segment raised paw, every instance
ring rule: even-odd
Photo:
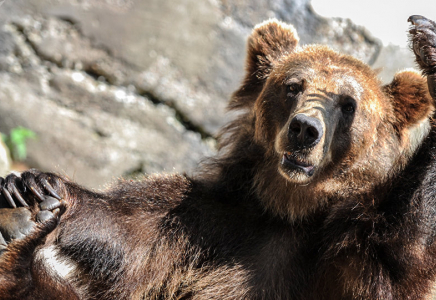
[[[62,197],[60,195],[62,191],[62,180],[56,175],[49,173],[45,173],[35,170],[30,170],[22,173],[21,175],[11,174],[4,179],[0,177],[0,208],[5,207],[16,208],[21,206],[24,207],[30,207],[36,215],[35,218],[37,222],[44,222],[52,217],[58,212],[62,202]]]
[[[411,39],[411,47],[415,54],[417,62],[426,74],[434,74],[436,70],[436,24],[434,21],[427,19],[422,16],[414,15],[409,17],[408,21],[412,24],[409,31]]]
[[[431,96],[436,100],[436,23],[422,16],[414,15],[409,17],[408,21],[411,23],[411,27],[409,31],[410,35],[410,45],[416,56],[416,61],[424,73],[427,77],[428,85]]]
[[[6,249],[7,245],[17,239],[21,239],[30,234],[37,228],[36,223],[44,224],[59,217],[65,210],[64,202],[60,195],[63,195],[63,184],[61,178],[53,174],[40,172],[36,170],[25,171],[22,175],[11,174],[4,178],[0,178],[0,252]]]
[[[58,176],[50,173],[45,173],[35,170],[30,170],[18,175],[13,173],[8,175],[5,179],[0,177],[0,208],[8,207],[11,208],[22,206],[26,207],[35,205],[37,203],[44,203],[45,201],[49,201],[53,207],[53,199],[48,199],[47,197],[53,198],[61,201],[63,197],[59,196],[62,189],[62,182]]]

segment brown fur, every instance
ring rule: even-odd
[[[399,133],[400,133],[406,128],[426,118],[430,114],[433,100],[430,97],[427,86],[420,76],[414,72],[409,72],[405,71],[397,74],[396,75],[391,83],[385,87],[385,91],[391,98],[394,103],[395,116],[396,116],[394,125]],[[418,101],[415,100],[417,97]]]
[[[382,87],[371,69],[357,59],[337,53],[324,46],[297,47],[298,38],[293,27],[271,20],[256,27],[248,41],[247,74],[241,86],[232,97],[229,108],[241,110],[239,117],[223,129],[220,140],[219,156],[208,160],[196,176],[155,175],[140,181],[124,181],[105,193],[94,193],[52,174],[40,173],[40,178],[47,177],[67,201],[69,207],[56,228],[53,223],[22,241],[12,243],[6,254],[0,258],[0,299],[65,299],[72,295],[82,299],[426,299],[436,275],[436,211],[436,194],[433,190],[436,166],[433,150],[436,145],[436,131],[430,120],[434,107],[424,79],[415,72],[400,72],[391,84]],[[319,121],[319,141],[308,147],[300,147],[291,137],[291,124],[298,113]],[[32,264],[43,260],[43,251],[50,248],[57,250],[58,258],[74,265],[68,276],[60,277],[46,264]],[[286,160],[295,160],[302,168],[290,167]]]

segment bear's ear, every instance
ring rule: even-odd
[[[247,45],[246,74],[242,85],[233,95],[230,104],[230,108],[241,108],[253,103],[256,97],[260,92],[275,62],[281,57],[292,52],[295,48],[299,40],[298,34],[293,26],[286,24],[275,19],[271,19],[256,26],[248,39]]]
[[[417,71],[409,70],[397,72],[392,82],[384,87],[385,93],[392,99],[395,117],[394,125],[400,135],[405,129],[418,125],[427,120],[434,109],[434,102],[428,90],[426,78],[422,77]]]

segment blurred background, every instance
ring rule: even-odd
[[[192,171],[202,158],[215,152],[215,136],[219,129],[231,116],[225,114],[226,101],[241,81],[244,69],[245,42],[254,25],[266,19],[274,17],[292,24],[297,28],[302,44],[315,43],[327,44],[339,51],[353,55],[380,70],[382,82],[388,82],[396,71],[414,66],[413,57],[407,45],[408,15],[420,14],[436,20],[436,1],[428,1],[272,0],[267,1],[215,0],[2,0],[0,8],[0,127],[5,147],[0,149],[1,173],[5,174],[8,170],[32,167],[61,173],[88,187],[98,188],[117,178],[155,172]],[[8,150],[14,161],[12,166],[7,158]]]

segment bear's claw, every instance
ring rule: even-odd
[[[41,183],[46,190],[55,198],[60,201],[62,199],[53,188],[49,183],[46,178],[41,178]]]
[[[408,22],[411,22],[413,26],[414,25],[420,26],[424,24],[433,23],[432,21],[420,15],[413,15],[408,18]]]

